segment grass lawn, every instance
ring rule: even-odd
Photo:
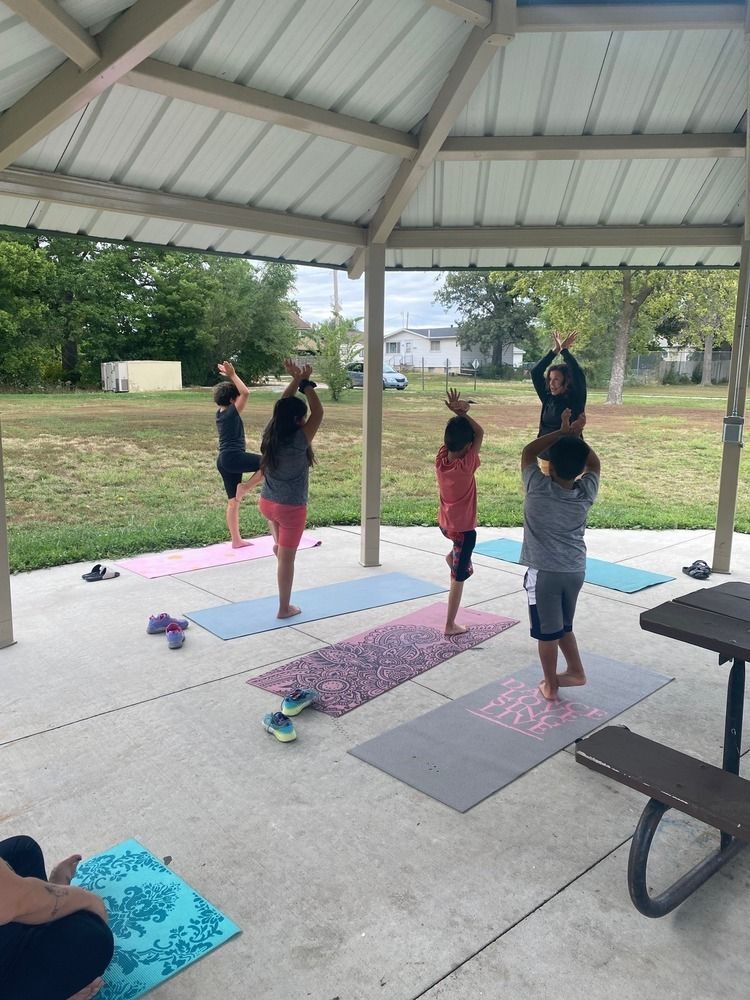
[[[225,497],[215,465],[214,408],[209,390],[185,390],[180,393],[122,394],[0,395],[11,569],[17,571],[78,561],[96,561],[153,550],[212,543],[226,539]],[[626,528],[712,528],[715,523],[726,387],[656,386],[632,390],[621,407],[605,406],[605,392],[590,391],[586,437],[599,453],[603,468],[601,495],[589,518],[590,526]],[[382,523],[429,525],[437,523],[433,459],[449,414],[442,402],[444,379],[411,377],[407,392],[384,392]],[[470,379],[450,381],[479,404],[471,413],[486,429],[478,480],[480,525],[501,527],[523,523],[518,459],[522,447],[536,432],[540,408],[530,383],[474,383]],[[339,404],[330,403],[322,393],[327,416],[314,444],[319,463],[311,474],[309,526],[359,522],[362,391],[352,389]],[[255,450],[278,393],[263,388],[253,391],[244,417],[249,450]],[[739,531],[750,532],[749,472],[742,463],[736,522]],[[240,519],[246,536],[266,533],[253,497],[246,499]]]

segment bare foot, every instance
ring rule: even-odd
[[[99,977],[86,987],[74,995],[68,1000],[89,1000],[96,995],[104,984],[104,980],[100,977]]]
[[[75,854],[65,859],[52,868],[48,882],[61,885],[69,885],[76,871],[78,864],[83,858],[80,854]]]
[[[232,541],[232,548],[235,549],[251,546],[253,544],[250,540],[240,539],[237,541]]]
[[[277,617],[279,619],[285,619],[297,615],[301,613],[301,608],[291,605],[287,608],[286,611],[279,610]]]
[[[443,633],[447,636],[450,636],[463,634],[468,631],[468,627],[459,624],[453,623],[455,624],[446,627]]]
[[[551,701],[557,700],[557,687],[552,688],[547,680],[543,679],[538,686],[540,692],[546,700]]]
[[[584,672],[574,672],[569,670],[557,675],[558,685],[563,687],[570,686],[581,686],[586,684],[587,680],[586,676]]]

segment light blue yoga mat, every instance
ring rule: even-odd
[[[81,863],[73,882],[100,895],[104,900],[115,941],[114,957],[103,977],[106,984],[97,995],[97,1000],[133,1000],[157,986],[240,932],[239,928],[135,840],[128,840]]]
[[[220,638],[226,640],[395,603],[445,592],[446,588],[399,573],[380,574],[292,593],[292,601],[302,609],[301,614],[288,619],[277,619],[278,597],[274,596],[219,606],[187,613],[188,618]]]
[[[673,576],[662,575],[616,563],[591,558],[587,558],[585,579],[587,583],[627,593],[633,593],[655,585],[673,580]],[[521,550],[521,542],[509,539],[501,538],[476,544],[474,553],[518,564]]]

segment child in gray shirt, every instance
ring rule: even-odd
[[[521,459],[522,474],[525,490],[524,513],[524,534],[520,562],[528,567],[523,583],[528,597],[531,637],[537,639],[540,660],[544,676],[539,687],[546,700],[556,700],[558,687],[583,685],[587,681],[572,627],[577,598],[584,581],[586,562],[585,530],[588,511],[596,498],[599,486],[600,462],[590,446],[579,437],[586,421],[584,413],[571,423],[571,412],[568,408],[562,415],[562,429],[534,439],[524,448]],[[549,449],[550,475],[546,477],[539,469],[537,459],[540,453]],[[566,672],[557,674],[558,648],[566,660]]]

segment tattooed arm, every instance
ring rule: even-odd
[[[90,910],[106,922],[107,918],[106,909],[100,897],[80,887],[51,883],[35,878],[23,878],[15,874],[8,864],[1,862],[0,867],[0,925],[15,922],[32,925],[52,922],[80,910]]]

